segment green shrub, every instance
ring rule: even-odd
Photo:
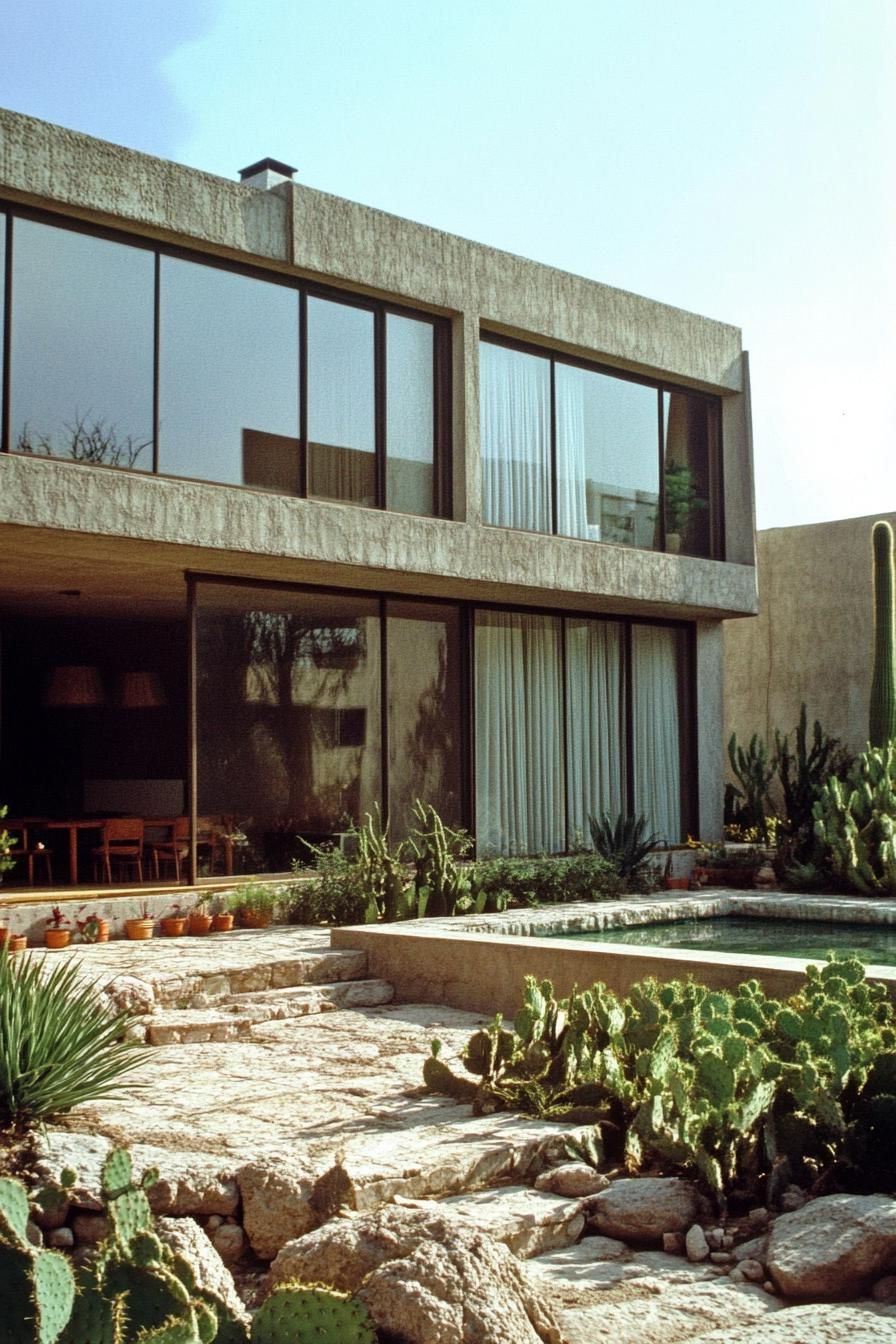
[[[0,1129],[20,1129],[71,1110],[74,1106],[119,1092],[124,1078],[142,1063],[146,1052],[124,1036],[137,1019],[128,1014],[113,1011],[94,987],[86,987],[74,963],[60,963],[47,972],[39,960],[11,957],[5,945],[0,948]]]
[[[365,875],[355,862],[350,860],[338,849],[315,848],[316,868],[313,875],[288,885],[285,890],[283,905],[284,918],[288,924],[324,924],[346,925],[373,922],[367,918],[373,909],[376,918],[375,906],[372,902]],[[308,871],[296,868],[296,873]]]
[[[614,819],[604,812],[600,817],[589,815],[588,821],[591,838],[596,853],[607,861],[624,881],[636,883],[644,879],[649,867],[648,859],[660,840],[656,834],[647,835],[647,820],[643,815],[633,816],[621,813]]]

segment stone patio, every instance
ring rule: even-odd
[[[159,1210],[242,1225],[252,1247],[267,1258],[290,1236],[301,1235],[311,1195],[335,1188],[340,1202],[361,1214],[391,1202],[449,1199],[454,1211],[512,1247],[559,1316],[568,1344],[635,1344],[759,1340],[760,1322],[771,1312],[780,1344],[798,1344],[803,1334],[780,1332],[782,1300],[758,1288],[733,1283],[722,1266],[690,1264],[680,1256],[631,1250],[605,1236],[580,1238],[583,1220],[577,1201],[530,1190],[535,1174],[556,1162],[587,1132],[509,1114],[473,1117],[468,1106],[422,1090],[422,1066],[435,1035],[443,1042],[443,1057],[451,1065],[483,1016],[442,1005],[377,1002],[375,1006],[340,1006],[340,993],[388,995],[392,989],[366,977],[363,953],[330,950],[328,930],[279,927],[201,938],[80,946],[59,953],[27,952],[49,965],[74,960],[87,980],[137,989],[150,1009],[143,1021],[152,1046],[131,1090],[77,1109],[63,1127],[50,1128],[41,1144],[47,1174],[70,1162],[79,1172],[80,1231],[89,1237],[100,1163],[110,1143],[131,1145],[137,1166],[159,1165],[164,1180],[155,1194]],[[819,1308],[812,1339],[857,1338],[867,1321],[868,1339],[896,1344],[896,1309],[854,1304]],[[304,991],[309,995],[299,1015],[274,1016]],[[228,1040],[210,1040],[207,1033],[237,1021],[240,1029]]]

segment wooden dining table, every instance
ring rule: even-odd
[[[78,846],[78,832],[91,829],[101,832],[107,819],[103,818],[91,818],[87,819],[69,819],[43,822],[44,827],[48,830],[64,830],[68,832],[69,840],[69,876],[71,885],[78,885],[79,877]]]

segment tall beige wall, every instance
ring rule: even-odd
[[[896,524],[896,513],[881,513],[873,516],[759,532],[757,548],[760,614],[755,620],[724,622],[725,739],[735,730],[740,741],[747,741],[754,731],[770,739],[776,727],[788,732],[797,722],[802,701],[806,703],[810,722],[817,717],[825,730],[856,751],[866,742],[873,634],[870,533],[877,516]]]

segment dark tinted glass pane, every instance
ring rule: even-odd
[[[198,627],[198,778],[200,814],[232,817],[251,842],[243,863],[264,871],[285,871],[293,855],[306,854],[294,837],[300,835],[318,844],[361,818],[380,796],[381,777],[379,616],[376,600],[336,595],[305,594],[229,585],[200,585]]]
[[[142,470],[152,470],[154,282],[154,257],[149,251],[19,218],[14,223],[12,324],[11,447],[16,450]]]
[[[557,434],[558,529],[561,534],[647,548],[658,546],[659,527],[658,514],[659,479],[657,389],[557,362],[555,366]]]
[[[387,418],[387,508],[420,515],[432,515],[434,511],[434,449],[433,328],[430,323],[391,314],[386,316]]]
[[[162,257],[160,284],[160,427],[159,468],[163,473],[258,487],[291,495],[299,489],[298,294],[287,287],[179,259]]]
[[[458,825],[461,820],[460,760],[461,740],[459,614],[455,607],[413,603],[388,603],[387,608],[390,821],[393,837],[405,836],[413,823],[411,815],[416,798],[431,804],[447,824]]]
[[[483,479],[483,521],[502,526],[548,532],[552,531],[550,444],[550,362],[546,359],[483,342],[480,347],[481,386],[480,391],[481,446]]]
[[[667,551],[700,556],[711,556],[711,526],[710,443],[713,405],[706,399],[683,392],[664,392],[663,409],[665,444],[665,507]]]
[[[374,387],[374,319],[371,311],[312,297],[307,302],[308,466],[309,496],[373,506],[376,502]]]

